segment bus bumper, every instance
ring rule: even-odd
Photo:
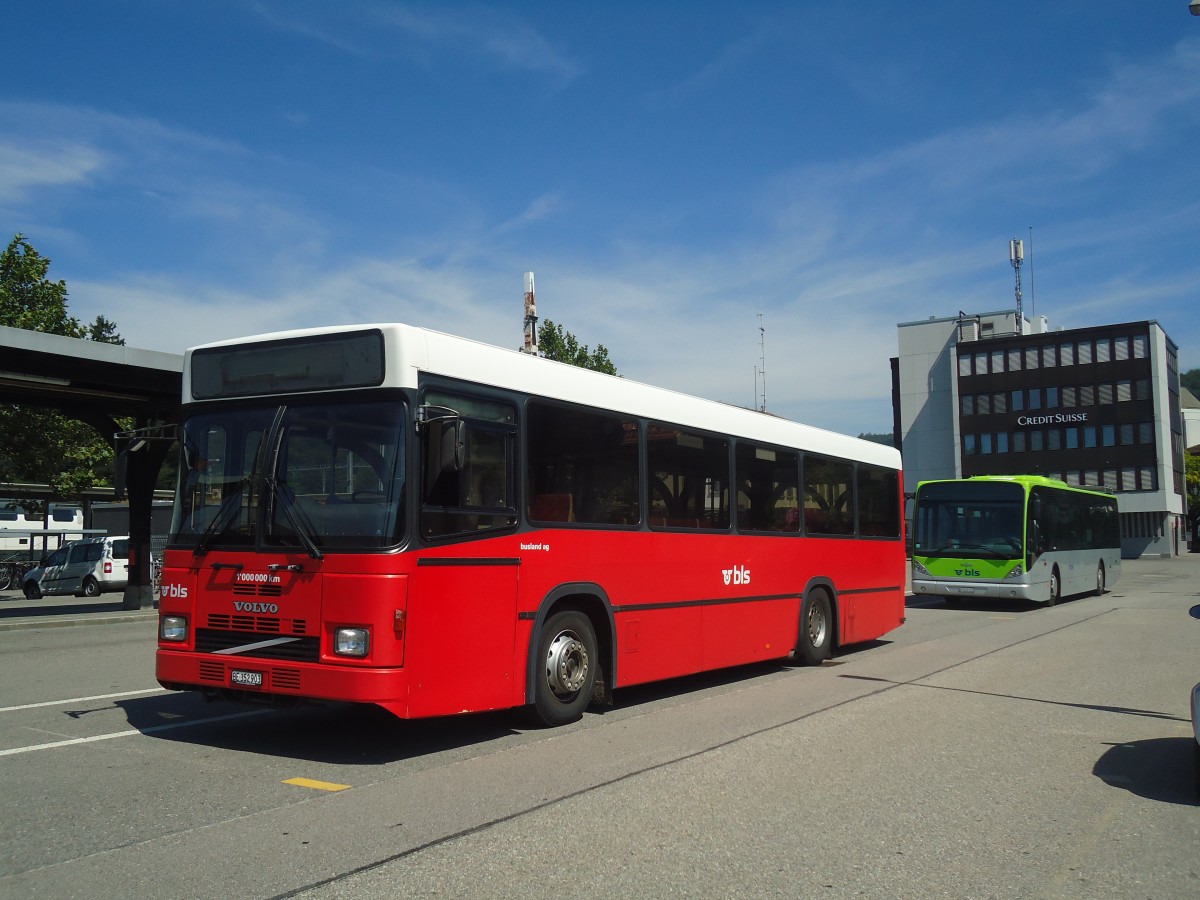
[[[1043,602],[1047,599],[1045,586],[1040,584],[992,582],[975,580],[965,581],[935,580],[926,578],[914,578],[912,582],[912,592],[916,595],[927,595],[958,598],[981,598],[1038,602]]]
[[[170,690],[199,691],[211,696],[246,702],[283,704],[310,701],[335,701],[379,704],[401,716],[407,705],[408,688],[406,672],[403,668],[372,668],[248,658],[235,659],[185,651],[159,650],[156,655],[156,677],[161,686]]]

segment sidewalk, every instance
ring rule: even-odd
[[[152,620],[157,617],[157,608],[146,608],[135,610],[123,609],[122,592],[105,593],[98,597],[51,596],[35,600],[26,600],[20,591],[2,591],[0,595],[0,632],[20,629],[74,626],[84,624],[115,624]]]

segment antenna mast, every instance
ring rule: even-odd
[[[761,394],[759,398],[759,404],[758,408],[760,412],[765,412],[767,408],[766,393],[765,339],[765,328],[763,324],[763,313],[758,314],[760,338],[760,350],[759,371],[761,371]]]
[[[538,355],[537,332],[536,326],[538,319],[536,312],[536,307],[534,285],[534,272],[525,272],[524,277],[525,290],[524,295],[524,344],[521,351],[536,356]]]
[[[1024,259],[1024,249],[1022,240],[1013,238],[1010,242],[1010,262],[1014,269],[1015,277],[1016,325],[1018,334],[1024,334],[1024,326],[1020,267]]]

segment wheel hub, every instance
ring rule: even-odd
[[[556,636],[549,646],[546,662],[546,673],[548,684],[556,695],[569,695],[578,692],[586,681],[589,662],[586,646],[572,633],[564,632]]]

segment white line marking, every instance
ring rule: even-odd
[[[101,741],[141,734],[144,735],[196,725],[229,720],[268,713],[274,711],[269,709],[256,709],[227,715],[148,727],[67,740],[0,750],[0,757],[12,756],[30,752]]]
[[[0,713],[30,709],[50,706],[89,702],[106,699],[137,696],[154,693],[170,693],[165,688],[159,688],[117,693],[50,701],[21,705],[0,708]]]

